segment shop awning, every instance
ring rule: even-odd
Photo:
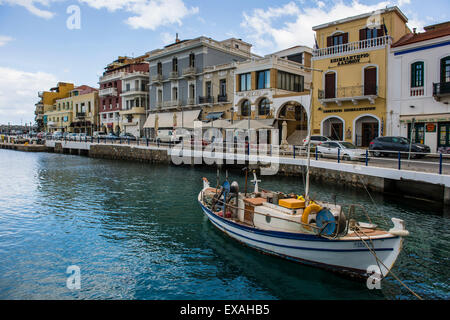
[[[221,118],[224,113],[225,112],[211,112],[206,115],[206,119],[211,120],[216,120],[220,118]]]
[[[158,128],[174,128],[174,119],[176,123],[175,127],[180,128],[180,127],[189,128],[194,128],[194,121],[198,119],[201,110],[188,110],[190,111],[169,112],[165,112],[150,114],[145,123],[144,128],[155,128],[155,119],[158,115]],[[176,114],[176,118],[174,118],[174,114]]]
[[[448,113],[442,113],[438,114],[434,114],[416,115],[401,115],[400,118],[400,122],[402,122],[411,123],[414,118],[416,122],[423,122],[421,123],[428,122],[437,122],[450,121],[450,114]]]

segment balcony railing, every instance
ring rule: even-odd
[[[163,79],[163,78],[162,74],[156,74],[158,75],[153,75],[151,78],[151,82],[154,83],[160,83]]]
[[[439,98],[443,96],[450,95],[450,82],[442,82],[440,83],[433,83],[433,96]]]
[[[322,57],[338,55],[347,54],[354,52],[361,51],[372,48],[380,48],[384,47],[388,44],[390,40],[389,36],[380,37],[371,39],[362,40],[335,46],[325,48],[315,49],[313,51],[313,56],[314,58],[318,57]]]
[[[228,98],[226,94],[224,95],[218,95],[218,97],[217,101],[220,102],[228,102]]]
[[[105,82],[117,79],[120,79],[124,74],[124,72],[117,72],[113,73],[107,74],[101,77],[99,82]]]
[[[378,87],[374,85],[359,85],[361,86],[338,87],[335,92],[327,92],[324,90],[318,90],[318,98],[321,103],[326,106],[327,103],[335,103],[340,106],[344,101],[350,101],[356,105],[361,100],[369,100],[370,103],[373,104],[375,99],[378,95]]]
[[[168,100],[170,101],[165,101],[163,104],[163,106],[167,108],[170,107],[176,107],[181,105],[181,102],[178,100]]]
[[[174,71],[170,72],[170,73],[168,78],[171,79],[176,79],[180,76],[179,75],[178,71]]]
[[[187,105],[194,105],[195,104],[195,100],[197,99],[193,98],[188,98],[187,101]]]
[[[424,87],[415,87],[410,89],[410,96],[414,97],[419,96],[423,96],[424,94]]]
[[[214,98],[211,96],[200,96],[199,99],[199,103],[201,104],[212,103],[214,102]]]
[[[85,118],[86,117],[86,113],[81,112],[77,112],[76,115],[77,118]]]
[[[105,88],[100,90],[99,92],[99,96],[101,97],[108,96],[117,96],[118,93],[117,88],[113,87],[108,87],[110,88]]]
[[[183,70],[183,76],[187,77],[194,76],[195,76],[196,72],[196,68],[194,67],[189,67],[184,69]]]

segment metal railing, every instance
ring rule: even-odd
[[[354,97],[373,96],[378,96],[378,87],[375,85],[360,85],[358,86],[338,87],[335,92],[333,96],[327,96],[326,90],[318,90],[318,95],[319,99],[329,99],[350,98]]]
[[[440,96],[446,94],[450,94],[450,82],[443,82],[439,83],[433,83],[433,95],[436,96]]]
[[[213,143],[203,140],[197,141],[189,140],[169,142],[163,142],[158,139],[152,138],[94,137],[87,136],[83,137],[61,138],[54,139],[52,136],[47,136],[46,140],[82,142],[84,143],[122,145],[122,144],[165,149],[171,149],[181,144],[181,148],[185,151],[203,151],[207,148],[217,153],[223,153],[222,156],[226,156],[231,154],[250,155],[277,156],[281,158],[304,160],[307,158],[307,148],[303,146],[299,146],[289,145],[286,149],[278,145],[266,144],[230,143]],[[349,164],[364,167],[372,167],[399,170],[404,170],[431,173],[443,175],[450,175],[450,154],[434,153],[403,152],[384,150],[366,150],[363,156],[349,156],[339,148],[337,154],[331,155],[321,154],[317,148],[311,147],[311,160],[319,162],[333,162],[339,165]],[[383,156],[375,156],[374,152],[380,153]]]

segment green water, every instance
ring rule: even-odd
[[[40,153],[24,153],[0,149],[0,299],[414,299],[392,276],[383,281],[381,290],[369,291],[365,285],[322,270],[264,255],[243,246],[222,234],[205,218],[195,199],[202,185],[202,176],[215,181],[215,169],[182,167],[101,160],[75,156]],[[340,204],[361,203],[369,210],[374,221],[381,224],[389,216],[404,219],[411,236],[405,241],[405,248],[393,270],[412,289],[427,299],[449,299],[449,271],[450,219],[440,210],[420,203],[373,195],[376,207],[364,191],[314,184],[311,192],[323,200],[331,200],[335,193]],[[303,193],[303,178],[262,177],[262,187],[288,192]],[[69,290],[66,285],[67,266],[77,265],[81,271],[81,289]],[[239,171],[231,171],[230,180],[236,179],[243,189],[244,181]]]

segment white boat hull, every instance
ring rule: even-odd
[[[360,239],[346,240],[331,240],[315,235],[262,230],[240,224],[221,217],[215,214],[202,204],[199,194],[199,203],[203,211],[213,225],[226,234],[248,246],[267,253],[291,260],[328,269],[332,271],[343,273],[353,276],[368,277],[368,268],[372,266],[378,266],[383,277],[387,276],[394,264],[401,250],[403,238],[399,236],[389,235],[382,238],[373,238],[367,242],[374,251],[383,264],[379,264],[374,256]]]

